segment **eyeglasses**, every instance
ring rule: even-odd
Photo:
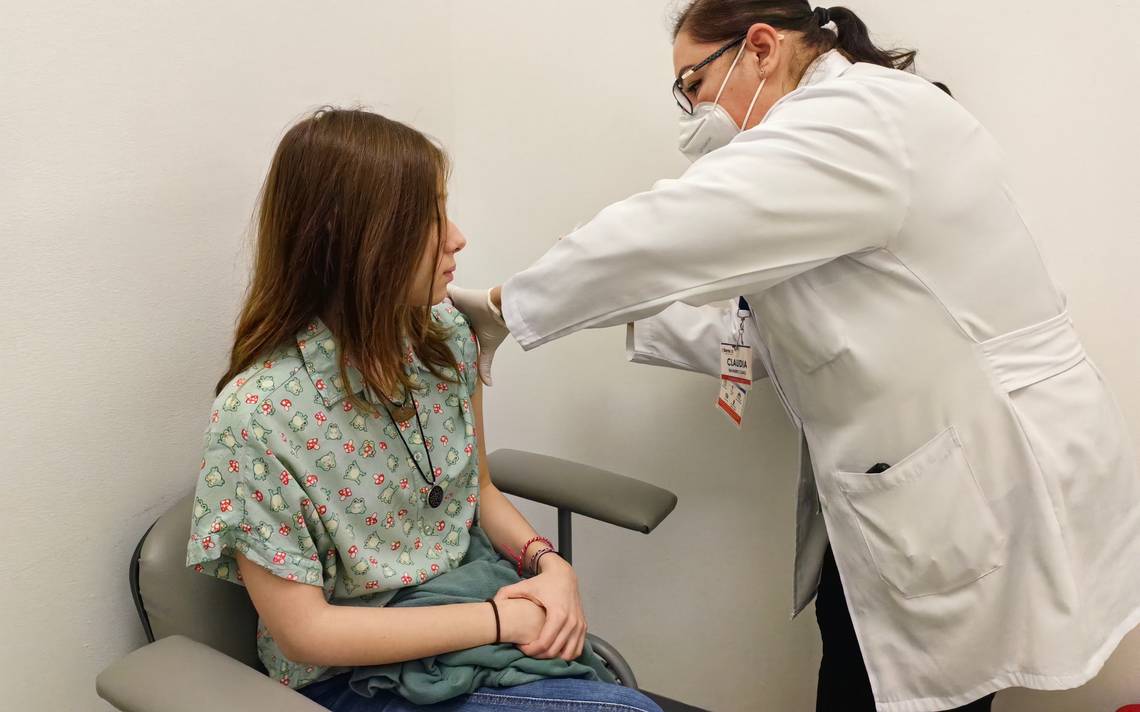
[[[694,107],[692,101],[683,89],[683,84],[691,75],[710,64],[730,49],[740,43],[747,37],[747,32],[721,47],[696,65],[691,66],[680,74],[673,84],[672,91],[677,104],[686,114],[693,115]]]

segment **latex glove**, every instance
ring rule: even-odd
[[[500,312],[491,301],[491,290],[478,290],[468,289],[448,284],[448,294],[452,302],[468,319],[477,338],[479,348],[478,365],[479,377],[486,386],[492,386],[491,367],[496,350],[510,333]]]
[[[577,577],[572,567],[556,555],[546,555],[542,561],[542,572],[538,575],[500,589],[495,596],[496,601],[525,598],[545,608],[545,621],[538,636],[518,647],[529,657],[544,659],[560,658],[569,661],[577,659],[582,653],[586,638],[587,624],[581,605]]]

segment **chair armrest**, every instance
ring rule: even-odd
[[[529,452],[501,448],[488,456],[492,479],[497,488],[506,493],[579,514],[614,525],[648,534],[676,507],[677,497],[672,492],[648,483],[604,470],[561,459]]]
[[[201,712],[205,700],[224,700],[224,708],[236,710],[273,710],[277,712],[321,712],[324,708],[267,676],[207,646],[182,636],[174,635],[142,647],[109,666],[97,676],[96,686],[99,696],[123,712]]]

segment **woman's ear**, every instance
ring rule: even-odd
[[[763,23],[755,23],[748,30],[745,40],[747,44],[746,53],[756,57],[759,65],[764,65],[769,59],[777,62],[781,52],[781,42],[784,38],[783,34],[770,25]]]

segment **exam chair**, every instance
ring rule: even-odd
[[[123,712],[199,712],[204,703],[214,708],[239,711],[314,712],[325,709],[265,675],[255,649],[256,612],[243,587],[190,571],[184,564],[193,494],[174,503],[144,534],[131,558],[129,572],[131,591],[148,644],[110,665],[97,676],[96,686],[99,696]],[[557,508],[559,552],[568,561],[572,560],[571,517],[576,514],[648,534],[675,508],[676,496],[667,490],[611,472],[560,459],[516,450],[499,450],[488,456],[496,485],[503,492]],[[623,686],[638,687],[630,665],[611,644],[589,633],[593,647]],[[644,691],[667,712],[706,712],[699,708]]]

